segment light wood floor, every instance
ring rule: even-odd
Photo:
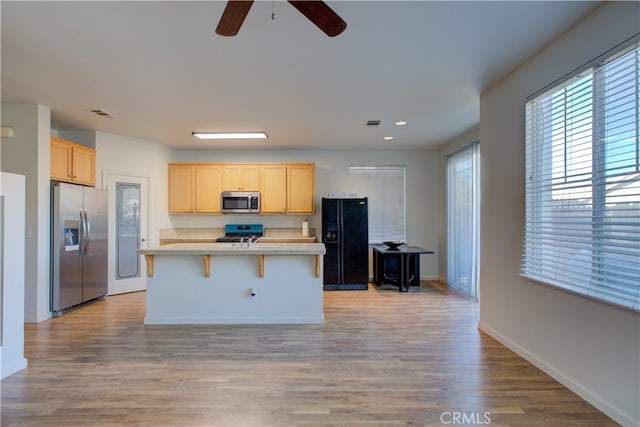
[[[524,426],[603,426],[616,424],[573,393],[477,329],[478,305],[464,298],[442,292],[413,292],[379,291],[373,287],[368,291],[325,292],[325,325],[217,326],[143,326],[145,293],[117,295],[49,321],[26,325],[25,350],[30,367],[2,381],[2,426],[122,426],[394,426],[453,425],[453,416],[480,424]]]

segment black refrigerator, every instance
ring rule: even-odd
[[[368,242],[368,202],[366,198],[322,198],[322,231],[323,241],[325,245],[323,285],[324,290],[368,290],[369,269]]]

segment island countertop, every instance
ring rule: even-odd
[[[249,247],[245,244],[241,248],[239,243],[177,243],[167,244],[155,247],[137,249],[138,253],[144,255],[209,255],[218,256],[241,255],[324,255],[325,251],[324,243],[267,243],[258,242]]]
[[[173,228],[171,229],[161,229],[159,239],[160,245],[176,243],[215,243],[217,238],[225,235],[224,228]],[[301,228],[265,228],[261,242],[266,243],[317,243],[316,232],[315,228],[310,228],[309,236],[302,236]]]

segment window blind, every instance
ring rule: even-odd
[[[446,178],[447,198],[447,282],[450,287],[471,298],[478,299],[480,216],[480,142],[476,140],[468,145],[447,156],[447,174]]]
[[[551,89],[530,99],[526,104],[526,213],[523,264],[520,273],[527,278],[640,312],[640,93],[640,64],[639,41],[637,37],[615,53],[595,62]]]
[[[405,241],[405,166],[365,166],[359,167],[353,166],[349,168],[354,193],[361,197],[368,197],[369,244],[378,244],[384,241]]]

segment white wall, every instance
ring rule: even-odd
[[[159,245],[159,229],[171,227],[168,212],[168,169],[167,164],[172,161],[173,150],[165,145],[153,141],[102,132],[96,132],[96,187],[106,188],[107,173],[109,173],[148,178],[149,188],[148,186],[149,195],[148,242],[149,246]]]
[[[4,198],[3,214],[1,220],[0,227],[2,250],[2,257],[0,273],[2,275],[0,283],[2,287],[0,302],[1,330],[2,340],[0,350],[1,372],[2,379],[26,367],[28,362],[24,357],[24,318],[25,272],[25,176],[16,174],[1,173],[0,193]]]
[[[70,130],[58,130],[52,129],[51,134],[65,140],[73,142],[90,148],[95,149],[96,143],[95,139],[96,137],[96,131]]]
[[[308,218],[312,227],[319,231],[321,227],[321,198],[332,192],[353,192],[348,170],[348,166],[373,165],[406,165],[406,215],[407,241],[411,244],[435,250],[435,255],[421,255],[421,277],[431,279],[438,279],[438,254],[439,154],[436,150],[255,150],[248,151],[236,150],[177,150],[175,156],[175,162],[312,162],[316,164],[315,215],[273,216],[268,215],[252,216],[267,227],[300,227],[303,219]],[[172,227],[222,227],[229,222],[247,222],[248,216],[229,215],[189,216],[171,215]]]
[[[541,368],[623,425],[640,426],[640,316],[625,310],[530,282],[518,276],[521,259],[524,216],[524,134],[524,103],[526,97],[637,33],[640,27],[640,2],[608,2],[481,96],[481,114],[480,131],[482,166],[481,292],[480,328]]]
[[[50,283],[49,279],[50,261],[50,123],[50,109],[44,106],[31,104],[2,104],[2,125],[14,127],[15,133],[14,138],[2,140],[2,171],[26,175],[26,256],[28,261],[26,265],[25,322],[38,322],[50,317]]]

